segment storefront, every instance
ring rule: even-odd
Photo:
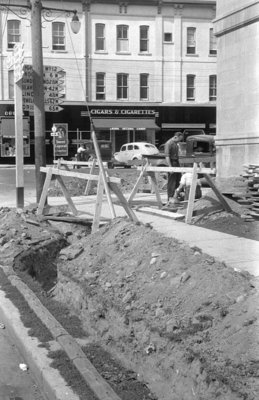
[[[93,118],[92,120],[94,128],[96,132],[98,139],[104,139],[112,141],[112,148],[113,152],[119,151],[122,145],[129,142],[138,142],[142,141],[151,143],[155,144],[156,136],[156,131],[159,131],[159,128],[156,124],[154,118],[110,118]]]
[[[66,142],[58,143],[60,147],[56,155],[62,150],[63,156],[68,159],[74,157],[80,144],[91,139],[91,123],[92,121],[98,140],[111,140],[113,152],[118,151],[124,143],[136,141],[146,141],[159,146],[172,136],[175,130],[194,129],[202,129],[207,133],[215,133],[216,115],[216,106],[160,104],[156,103],[150,104],[146,103],[141,105],[129,104],[115,104],[91,103],[87,105],[83,102],[72,102],[64,101],[61,112],[46,112],[46,127],[45,138],[47,163],[52,163],[54,158],[54,138],[51,134],[53,125],[65,127],[66,135]],[[6,157],[12,152],[7,150],[7,143],[9,139],[15,148],[14,111],[14,106],[12,102],[0,102],[0,117],[11,118],[13,126],[5,131],[5,136],[1,135],[1,144],[0,163],[15,163],[15,156]],[[29,127],[24,128],[25,158],[24,163],[34,163],[34,122],[33,113],[24,112],[29,121]]]
[[[15,126],[14,117],[8,116],[2,116],[0,119],[0,143],[1,149],[0,153],[3,160],[6,160],[6,163],[10,161],[10,158],[15,160],[16,151],[15,130]],[[30,155],[30,122],[28,117],[23,117],[23,141],[24,157],[29,159]]]

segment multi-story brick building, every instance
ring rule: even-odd
[[[217,51],[212,22],[215,16],[216,1],[208,0],[178,1],[172,0],[129,0],[125,2],[115,0],[63,1],[57,3],[60,9],[77,9],[81,22],[81,31],[76,35],[72,35],[68,22],[71,17],[57,11],[45,12],[43,6],[57,8],[56,2],[45,0],[43,4],[42,17],[42,35],[44,64],[63,67],[64,94],[61,112],[46,112],[47,139],[53,123],[67,124],[70,143],[70,151],[74,152],[79,139],[90,138],[90,120],[92,121],[99,137],[112,140],[114,150],[118,150],[122,143],[133,140],[147,140],[157,144],[163,142],[177,129],[203,129],[207,132],[215,133],[217,88],[216,67]],[[0,95],[3,113],[13,113],[13,72],[6,68],[6,59],[16,42],[25,42],[25,64],[31,64],[31,36],[29,19],[22,19],[20,10],[9,11],[5,7],[1,11],[1,58]],[[31,133],[33,139],[33,113],[24,111],[31,119]],[[47,146],[47,154],[51,155],[51,146]]]

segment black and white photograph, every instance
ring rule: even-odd
[[[0,400],[259,400],[259,48],[259,1],[253,0],[0,0]]]

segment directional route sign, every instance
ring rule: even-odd
[[[62,92],[64,88],[63,69],[57,66],[50,66],[48,65],[43,67],[43,73],[44,95],[44,107],[46,112],[58,112],[64,109],[60,105],[64,96]],[[23,101],[23,111],[33,111],[34,98],[33,97],[33,72],[32,65],[24,65],[24,73],[22,81]]]

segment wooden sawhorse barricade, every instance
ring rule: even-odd
[[[58,168],[64,167],[66,171],[70,171],[70,170],[69,166],[76,167],[80,166],[85,167],[89,167],[90,169],[89,173],[92,175],[93,174],[94,174],[95,169],[99,169],[99,168],[96,157],[91,161],[69,161],[61,159],[60,159],[54,161],[54,165]],[[85,195],[89,195],[92,183],[92,180],[88,179],[87,182],[84,193]],[[108,166],[108,162],[102,162],[104,169],[107,170]]]
[[[186,223],[191,223],[194,208],[195,194],[197,182],[197,175],[202,174],[211,188],[214,192],[218,198],[224,209],[228,212],[232,212],[231,208],[215,185],[210,176],[215,174],[214,170],[210,168],[198,167],[197,163],[193,163],[193,168],[189,167],[157,167],[151,166],[147,164],[142,167],[136,168],[141,171],[137,181],[128,199],[128,203],[131,204],[138,190],[140,184],[144,175],[149,176],[152,183],[152,186],[157,200],[158,206],[160,209],[163,205],[158,187],[157,179],[156,174],[161,173],[169,172],[170,173],[174,172],[183,173],[188,172],[192,173],[192,181],[190,189],[189,197],[186,215],[185,220]]]
[[[104,192],[106,192],[107,198],[111,212],[112,218],[116,217],[110,193],[111,190],[117,197],[121,206],[123,207],[131,220],[137,222],[138,220],[135,214],[130,207],[127,201],[123,195],[118,185],[121,181],[120,178],[105,176],[100,171],[99,175],[80,173],[80,172],[64,170],[58,168],[48,167],[41,167],[40,171],[47,174],[45,180],[40,200],[38,206],[37,215],[44,215],[44,208],[46,203],[48,190],[52,179],[56,179],[60,185],[65,198],[74,216],[78,215],[78,212],[66,187],[62,177],[69,177],[83,179],[89,181],[98,181],[95,209],[92,226],[92,232],[95,232],[99,227],[103,197]]]

